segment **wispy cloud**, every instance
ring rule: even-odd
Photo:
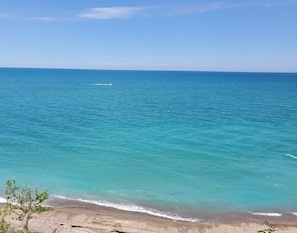
[[[41,21],[61,21],[61,19],[53,17],[47,16],[41,16],[39,17],[27,17],[26,19],[30,20]]]
[[[15,18],[15,15],[6,13],[0,13],[0,19],[11,19]]]
[[[188,5],[180,6],[178,7],[180,8],[176,9],[176,13],[181,14],[199,13],[210,11],[218,10],[223,9],[229,8],[232,6],[222,3],[211,3],[207,4],[202,4]]]
[[[55,17],[49,16],[32,16],[34,17],[29,16],[25,16],[14,14],[4,13],[0,13],[0,19],[13,20],[23,20],[40,21],[57,21],[66,20],[64,19],[60,19]]]
[[[236,3],[232,4],[233,3],[227,3],[217,2],[215,3],[198,4],[186,5],[180,6],[178,10],[177,8],[175,12],[177,14],[184,14],[201,13],[211,11],[225,10],[226,9],[237,8],[250,7],[255,5],[255,2]]]
[[[53,16],[49,14],[49,15],[34,16],[22,15],[11,13],[0,12],[0,20],[21,20],[44,21],[68,21],[89,19],[93,19],[93,20],[130,18],[142,14],[148,16],[169,16],[178,15],[195,14],[204,13],[212,11],[216,11],[239,8],[266,7],[293,6],[297,5],[297,0],[264,0],[260,1],[254,0],[249,0],[242,2],[229,0],[231,1],[216,0],[217,2],[212,1],[207,3],[186,4],[180,3],[181,4],[162,5],[140,6],[118,6],[102,7],[90,8],[80,12],[80,13],[74,12],[63,14],[63,13]]]
[[[104,19],[123,18],[128,18],[133,16],[146,9],[148,8],[146,7],[105,7],[103,8],[100,7],[96,8],[92,8],[78,15],[79,18],[96,19]]]
[[[287,5],[295,5],[297,4],[297,0],[284,0],[280,1],[269,1],[263,4],[263,6],[268,7],[282,6]]]
[[[297,4],[297,0],[290,0],[276,1],[270,0],[272,1],[247,1],[238,3],[226,2],[216,2],[201,4],[179,5],[178,7],[174,7],[173,14],[186,14],[201,13],[211,11],[223,10],[227,9],[238,8],[261,7],[272,7],[290,5],[295,5]]]

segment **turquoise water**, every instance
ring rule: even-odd
[[[243,212],[286,213],[297,212],[297,74],[193,72],[64,70],[44,69],[17,69],[1,68],[0,73],[0,146],[0,196],[4,197],[5,181],[9,179],[16,179],[19,184],[28,183],[41,189],[47,189],[52,195],[71,199],[77,199],[121,208],[193,219],[203,212],[216,213]]]

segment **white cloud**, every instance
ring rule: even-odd
[[[272,1],[264,3],[264,5],[262,6],[268,7],[272,7],[286,5],[293,5],[297,4],[297,1],[295,0],[284,0],[280,1]]]
[[[275,1],[271,0],[273,1],[263,1],[265,2],[257,1],[249,1],[237,3],[216,2],[212,3],[200,4],[184,5],[180,5],[175,9],[175,13],[178,14],[186,14],[199,13],[211,11],[228,9],[237,8],[258,7],[269,7],[285,5],[295,5],[297,4],[297,0],[291,0],[285,1],[287,0],[279,1]]]
[[[39,21],[61,21],[57,18],[53,17],[42,16],[40,17],[27,17],[26,19],[30,20]]]
[[[1,13],[0,14],[0,19],[15,20],[25,20],[42,21],[57,21],[61,20],[61,19],[49,16],[37,16],[31,17],[27,16],[23,16],[15,14]]]
[[[237,8],[260,7],[272,7],[293,5],[297,5],[297,0],[270,0],[256,1],[252,0],[241,2],[235,1],[231,1],[227,2],[218,0],[218,2],[201,3],[193,4],[180,4],[162,5],[140,6],[125,6],[127,7],[119,6],[91,8],[74,15],[65,14],[69,17],[65,17],[65,15],[55,16],[24,16],[10,13],[0,12],[0,19],[9,20],[25,20],[48,21],[65,21],[83,19],[104,19],[125,18],[129,18],[136,15],[144,12],[145,10],[154,9],[154,11],[146,12],[150,15],[160,16],[169,15],[179,15],[201,13],[212,11],[224,10],[228,9]]]
[[[15,16],[11,14],[5,13],[0,13],[0,20],[1,18],[4,19],[11,19],[15,18]]]
[[[122,18],[128,18],[147,8],[145,7],[107,7],[103,8],[92,8],[83,13],[82,13],[77,16],[81,18],[98,19],[103,19]]]
[[[222,3],[211,3],[209,4],[201,4],[188,6],[180,7],[179,12],[180,13],[184,14],[188,13],[192,13],[203,12],[216,10],[223,9],[231,7],[227,5]]]
[[[227,9],[243,7],[249,7],[256,4],[253,2],[238,3],[232,4],[228,3],[224,3],[216,2],[218,3],[199,4],[192,5],[188,5],[180,6],[178,10],[177,11],[178,14],[182,14],[201,13],[211,11]]]

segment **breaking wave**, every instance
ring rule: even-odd
[[[265,216],[276,217],[280,217],[283,215],[279,213],[250,213],[253,215],[260,216]]]
[[[109,207],[121,210],[133,212],[143,213],[159,217],[175,220],[190,222],[200,222],[200,220],[195,218],[187,218],[181,217],[175,214],[167,213],[148,208],[140,207],[142,206],[133,205],[117,204],[109,202],[103,201],[96,201],[80,199],[75,199],[64,197],[66,196],[52,195],[57,198],[62,199],[84,203],[93,204],[100,206],[107,207]]]
[[[114,84],[110,83],[95,83],[90,85],[97,86],[111,86]]]
[[[290,157],[294,159],[297,159],[297,156],[292,155],[290,154],[286,154],[287,157]]]

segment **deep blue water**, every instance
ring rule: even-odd
[[[0,196],[4,197],[5,181],[14,178],[19,184],[28,183],[41,189],[47,189],[51,194],[67,198],[78,199],[129,209],[135,209],[193,218],[202,212],[220,213],[233,212],[297,212],[297,74],[273,73],[260,73],[128,71],[63,70],[47,69],[22,69],[0,68],[0,185]]]

